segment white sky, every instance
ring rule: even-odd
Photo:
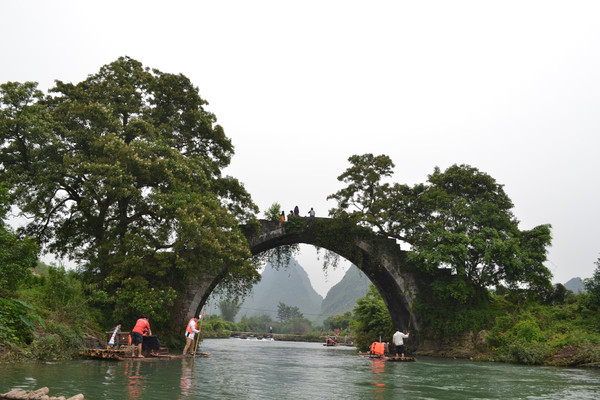
[[[388,154],[396,164],[395,181],[410,184],[424,182],[435,166],[444,169],[453,164],[467,163],[495,177],[512,199],[523,230],[548,222],[554,226],[548,265],[558,283],[576,276],[590,278],[600,253],[600,213],[598,209],[600,158],[600,6],[599,1],[372,1],[100,1],[5,1],[0,1],[0,81],[37,81],[45,92],[56,79],[76,83],[125,54],[163,72],[182,73],[193,81],[237,149],[228,173],[242,180],[262,212],[277,200],[287,211],[297,205],[304,216],[311,206],[323,217],[335,204],[325,199],[341,187],[336,178],[348,167],[348,156],[365,153]],[[326,282],[316,261],[316,273],[309,273],[316,290],[322,294],[339,279],[330,273]],[[315,258],[307,252],[299,261]]]

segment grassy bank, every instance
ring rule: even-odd
[[[557,305],[545,305],[535,304],[517,305],[497,299],[494,301],[502,303],[502,311],[498,313],[483,330],[468,330],[453,338],[424,339],[417,354],[478,360],[533,365],[564,366],[592,366],[597,367],[600,363],[600,317],[596,311],[586,307],[586,296],[572,297],[569,303]]]
[[[12,298],[0,298],[0,359],[5,361],[29,359],[42,360],[68,359],[74,357],[84,348],[101,336],[99,311],[90,307],[90,299],[86,294],[82,283],[75,273],[68,272],[61,268],[54,268],[41,265],[38,271],[29,276]]]
[[[491,352],[491,358],[499,361],[532,364],[570,366],[592,364],[600,362],[600,317],[597,311],[586,308],[584,298],[569,304],[545,306],[536,304],[511,312],[507,311],[505,315],[496,318],[495,323],[487,336],[488,345]]]

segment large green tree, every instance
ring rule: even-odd
[[[410,257],[423,271],[433,273],[446,270],[456,277],[453,283],[457,288],[466,283],[472,288],[485,288],[501,284],[516,288],[525,285],[534,291],[546,291],[551,289],[549,270],[543,265],[551,239],[550,225],[542,225],[529,230],[520,230],[518,221],[512,213],[513,204],[501,185],[490,176],[469,165],[453,165],[443,172],[437,167],[426,182],[412,186],[390,182],[393,172],[394,164],[388,156],[382,155],[365,154],[349,157],[351,166],[337,179],[348,185],[328,198],[337,200],[338,206],[330,212],[333,217],[348,217],[384,236],[395,239],[410,245]]]
[[[302,314],[297,306],[289,306],[282,302],[278,302],[278,309],[277,314],[279,319],[281,323],[287,323],[295,319],[299,319],[304,318],[303,314]]]
[[[585,296],[587,305],[592,309],[596,310],[600,308],[600,257],[595,263],[596,267],[593,276],[584,280],[584,285],[587,292]]]
[[[222,171],[230,162],[235,149],[214,116],[205,109],[206,102],[187,77],[149,69],[131,58],[121,57],[78,84],[57,82],[48,96],[39,91],[36,84],[8,82],[0,86],[1,180],[8,183],[13,202],[30,221],[22,231],[37,238],[46,250],[76,261],[83,266],[88,278],[97,282],[101,288],[114,291],[127,279],[132,291],[172,287],[186,277],[200,273],[221,274],[233,288],[243,288],[260,276],[251,262],[248,246],[239,224],[253,221],[257,208],[238,179],[222,175]]]
[[[357,305],[353,311],[353,318],[350,324],[355,341],[356,346],[363,351],[367,349],[373,341],[384,340],[391,340],[393,332],[393,327],[391,319],[385,303],[374,285],[370,284],[369,289],[365,296],[357,300]]]
[[[234,322],[235,318],[239,311],[242,305],[237,299],[232,300],[230,299],[224,299],[219,302],[219,308],[221,313],[221,317],[226,321]]]
[[[37,260],[38,249],[34,240],[30,238],[19,238],[5,222],[6,213],[9,209],[8,192],[5,188],[0,185],[0,297],[12,297],[21,282],[30,274],[32,269],[36,266]]]

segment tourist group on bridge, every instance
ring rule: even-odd
[[[295,216],[299,217],[300,215],[299,207],[295,206],[294,210],[290,210],[289,215],[288,213],[287,220],[289,221],[291,218]],[[310,212],[309,210],[308,215],[311,219],[315,217],[315,212],[313,208],[311,207]],[[281,222],[285,222],[286,220],[285,212],[283,211],[282,211],[279,219],[280,219]]]

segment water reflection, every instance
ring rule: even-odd
[[[375,399],[382,399],[384,395],[386,389],[385,378],[385,366],[386,361],[383,359],[371,359],[371,369],[373,373],[373,380],[371,383],[374,387],[373,393]]]
[[[195,364],[195,359],[191,358],[182,358],[181,361],[181,371],[180,388],[181,390],[180,399],[187,398],[193,393],[194,384],[193,376],[193,372]]]
[[[141,362],[139,361],[131,361],[129,360],[124,362],[126,363],[124,373],[127,379],[126,390],[127,395],[130,400],[141,399],[143,395],[144,391],[146,387],[146,376],[140,374]]]
[[[600,398],[600,371],[594,370],[537,367],[421,358],[415,363],[397,363],[359,357],[353,349],[344,347],[328,348],[318,343],[269,342],[213,339],[202,342],[203,350],[213,354],[209,357],[192,359],[107,361],[85,360],[56,363],[20,363],[0,365],[0,394],[17,387],[29,391],[48,385],[52,393],[67,395],[82,393],[89,399],[119,400],[212,399],[257,399],[288,398],[296,400],[329,399],[453,399],[472,398],[485,399],[561,399],[566,400]]]

